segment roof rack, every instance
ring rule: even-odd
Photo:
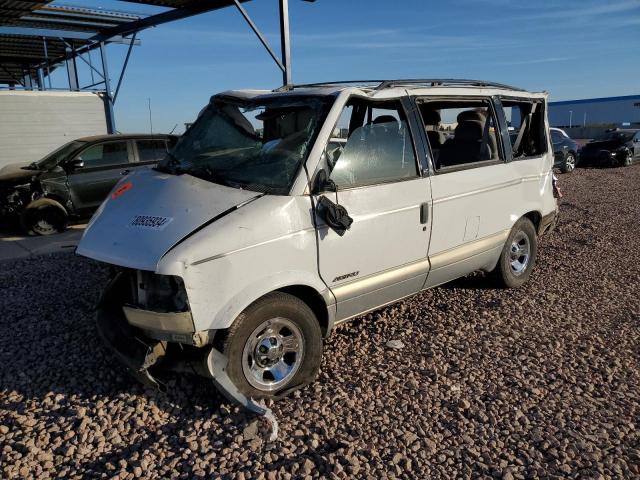
[[[285,85],[274,90],[278,92],[290,91],[295,89],[306,88],[318,88],[336,86],[364,86],[368,85],[371,88],[376,88],[387,80],[347,80],[345,81],[335,81],[314,83],[302,84],[295,84]]]
[[[488,87],[500,88],[504,89],[521,91],[524,89],[508,85],[495,82],[480,80],[456,79],[402,79],[398,80],[388,80],[381,83],[377,88],[379,90],[401,86],[465,86]]]
[[[455,79],[399,79],[395,80],[353,80],[343,81],[325,82],[283,86],[275,91],[289,91],[301,88],[317,88],[346,85],[361,86],[376,90],[404,86],[428,86],[432,87],[439,86],[464,86],[491,87],[517,91],[523,91],[523,89],[508,85],[494,82],[479,80]]]

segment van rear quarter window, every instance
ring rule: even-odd
[[[547,152],[547,139],[545,131],[545,124],[544,120],[545,116],[544,105],[543,101],[526,101],[502,99],[503,107],[509,128],[509,133],[514,159],[540,156]]]

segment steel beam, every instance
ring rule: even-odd
[[[131,40],[123,65],[121,69],[120,76],[116,88],[113,98],[113,104],[115,104],[126,70],[130,57],[137,33],[134,33]]]
[[[44,75],[43,68],[38,68],[37,71],[37,79],[38,87],[40,91],[46,90],[44,78]]]
[[[25,69],[25,72],[23,76],[23,85],[26,90],[33,90],[33,80],[29,71]]]
[[[18,85],[24,86],[23,81],[18,78],[10,71],[3,65],[0,64],[0,68],[11,77],[14,81],[15,82],[14,86],[15,88],[15,84],[20,84]]]
[[[52,86],[51,83],[51,73],[49,60],[47,42],[46,37],[42,37],[43,43],[43,49],[45,57],[45,61],[46,73],[48,80],[50,90]]]
[[[240,3],[239,0],[233,0],[237,8],[245,20],[251,28],[277,65],[284,73],[285,71],[285,67],[282,62],[277,56],[273,50],[268,43],[266,39],[253,21],[250,17],[248,13]]]
[[[288,0],[279,0],[280,14],[280,26],[281,46],[282,58],[284,66],[283,79],[283,85],[290,85],[292,82],[291,61],[290,42],[289,16],[288,9]]]
[[[75,58],[79,58],[86,64],[90,67],[92,76],[93,76],[93,71],[94,71],[103,78],[103,74],[99,71],[88,61],[82,56],[84,52],[78,52],[73,46],[66,42],[64,38],[60,38],[61,41],[69,48],[73,49],[74,55]],[[86,51],[89,52],[89,50]]]
[[[119,35],[125,35],[140,31],[144,29],[157,26],[166,23],[186,18],[207,12],[228,7],[234,4],[233,0],[192,0],[178,8],[130,22],[107,29],[100,33],[91,37],[91,40],[98,41],[103,41]],[[243,3],[251,0],[239,0]]]
[[[105,107],[107,123],[107,131],[110,135],[116,133],[114,109],[113,108],[113,99],[111,95],[110,81],[108,69],[108,65],[105,46],[104,42],[99,42],[99,48],[101,57],[105,89]]]
[[[92,40],[95,34],[90,32],[85,32],[67,31],[52,29],[46,29],[23,27],[18,27],[0,26],[0,35],[36,36],[43,37],[53,37],[58,38],[62,37],[68,40]],[[129,44],[131,40],[121,35],[115,35],[105,40],[109,43],[114,43]],[[140,40],[137,40],[135,44],[136,46],[140,45]]]
[[[86,90],[88,89],[105,83],[103,79],[102,81],[96,82],[92,84],[82,87],[81,90]]]
[[[69,84],[69,89],[72,91],[79,91],[79,86],[78,77],[74,57],[74,53],[71,48],[67,48],[66,52],[66,65]]]

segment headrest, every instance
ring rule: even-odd
[[[457,118],[457,122],[459,123],[470,120],[475,121],[479,121],[484,123],[486,118],[480,111],[474,110],[467,110],[458,114]]]
[[[441,121],[441,117],[438,111],[434,110],[424,110],[422,113],[424,125],[438,125]]]
[[[480,141],[483,136],[483,123],[479,121],[463,121],[456,126],[455,132],[454,139],[464,141]]]
[[[395,123],[397,125],[398,121],[394,116],[390,115],[380,115],[374,119],[372,123],[375,124]]]

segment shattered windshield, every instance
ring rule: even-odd
[[[273,99],[250,101],[226,98],[214,98],[190,129],[181,137],[175,147],[159,165],[159,170],[174,174],[186,173],[212,182],[238,188],[273,194],[287,194],[302,162],[304,161],[322,123],[325,101],[320,97],[305,97],[301,98]]]
[[[45,170],[53,168],[56,166],[72,153],[84,145],[85,142],[77,141],[71,141],[55,150],[40,160],[29,165],[29,169]]]

